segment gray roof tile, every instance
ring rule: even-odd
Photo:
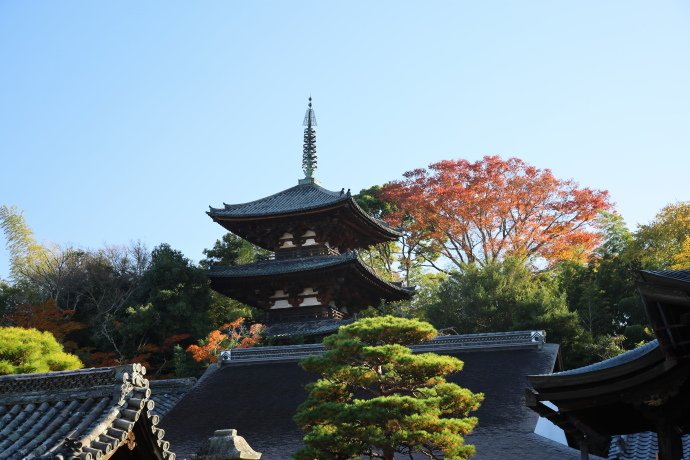
[[[234,217],[242,217],[261,216],[294,212],[322,207],[336,203],[346,201],[351,197],[347,194],[329,191],[315,184],[299,185],[255,201],[239,204],[224,204],[224,208],[216,208],[210,207],[209,215],[213,216]]]
[[[339,327],[353,323],[356,318],[352,318],[348,320],[334,319],[326,319],[313,321],[281,323],[273,324],[267,326],[267,336],[272,337],[287,337],[299,335],[308,336],[326,334],[336,333]]]
[[[269,260],[252,263],[233,266],[214,266],[207,273],[209,277],[247,277],[268,276],[286,273],[293,273],[313,270],[317,270],[337,266],[351,261],[357,258],[355,252],[341,255],[325,255],[301,258]]]
[[[149,381],[149,386],[151,390],[151,399],[155,402],[155,406],[152,412],[160,417],[164,417],[180,399],[190,391],[196,383],[197,378],[180,378],[182,379],[156,380]]]
[[[613,368],[617,366],[631,362],[647,354],[655,351],[658,347],[658,340],[653,340],[632,350],[626,352],[622,354],[606,360],[583,367],[565,371],[552,374],[554,376],[560,376],[580,374]]]
[[[145,371],[142,366],[135,364],[110,368],[88,369],[73,371],[0,376],[0,458],[14,460],[30,458],[58,458],[71,459],[92,457],[100,458],[121,447],[136,424],[142,424],[144,432],[150,434],[151,440],[139,444],[153,447],[161,458],[174,459],[176,455],[169,451],[169,443],[163,439],[163,433],[157,426],[160,417],[152,413],[154,402],[149,399],[148,381],[143,378]],[[139,454],[153,455],[143,447]]]
[[[658,451],[657,434],[653,432],[643,432],[633,434],[613,436],[609,450],[608,460],[655,460]],[[682,437],[683,449],[683,458],[690,458],[690,435],[685,435]]]
[[[282,259],[271,260],[233,266],[215,266],[207,271],[207,276],[212,279],[217,278],[237,278],[268,277],[278,275],[316,271],[343,266],[350,264],[363,272],[369,273],[372,279],[396,293],[403,298],[410,298],[415,290],[411,287],[403,287],[401,283],[390,282],[383,279],[372,269],[358,258],[355,251],[339,255],[322,255],[302,258]]]
[[[682,270],[654,271],[642,271],[643,276],[646,273],[661,277],[666,278],[673,280],[685,282],[690,283],[690,269],[684,269]]]

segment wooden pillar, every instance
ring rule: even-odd
[[[587,437],[585,436],[581,436],[583,437],[579,437],[578,441],[580,449],[581,456],[581,460],[589,460],[589,451],[587,441]]]
[[[683,456],[683,450],[681,434],[676,425],[668,418],[665,417],[657,422],[657,432],[659,456],[658,457],[659,460],[682,460]]]

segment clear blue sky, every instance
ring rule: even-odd
[[[608,190],[631,228],[649,221],[667,203],[690,199],[690,3],[678,1],[400,1],[201,1],[0,1],[0,204],[21,208],[38,239],[93,248],[141,239],[153,247],[165,241],[195,261],[225,232],[204,213],[210,206],[251,201],[298,184],[301,172],[302,121],[308,97],[313,96],[317,120],[318,178],[330,190],[359,189],[401,178],[403,172],[444,159],[463,158],[475,160],[485,155],[514,156],[585,186]],[[7,252],[0,249],[0,277],[7,278]]]

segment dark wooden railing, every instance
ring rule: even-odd
[[[321,247],[307,248],[302,247],[298,249],[281,249],[268,255],[262,255],[257,257],[257,260],[261,261],[272,260],[290,259],[301,258],[307,258],[322,255],[339,255],[340,253],[336,250],[332,248]]]

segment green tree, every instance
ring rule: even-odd
[[[389,281],[399,281],[400,276],[396,272],[395,267],[398,260],[397,252],[401,249],[396,242],[383,242],[363,250],[359,251],[359,256],[383,278]],[[377,194],[381,187],[376,185],[367,189],[363,189],[353,197],[357,204],[367,213],[374,218],[383,221],[388,213],[392,211],[392,205],[379,199]]]
[[[441,282],[435,298],[426,308],[426,319],[439,329],[450,328],[460,334],[498,332],[535,329],[546,331],[549,341],[560,344],[562,348],[564,361],[567,367],[588,364],[601,355],[599,348],[593,349],[594,338],[582,327],[578,314],[568,309],[565,296],[549,273],[534,274],[517,258],[508,258],[502,261],[495,260],[482,267],[475,264],[468,265],[461,271],[453,272]]]
[[[650,223],[640,226],[634,235],[633,251],[645,269],[656,270],[664,270],[690,267],[684,263],[684,249],[690,236],[690,201],[669,204],[663,208]]]
[[[39,244],[35,238],[32,230],[28,225],[22,211],[19,211],[16,206],[9,207],[5,205],[0,206],[0,226],[5,234],[6,244],[10,258],[10,274],[14,281],[18,281],[24,278],[31,277],[31,273],[41,266],[49,256],[52,248],[47,248],[43,245]]]
[[[124,320],[116,325],[120,338],[116,352],[121,359],[131,358],[148,350],[153,350],[154,354],[148,364],[156,368],[155,372],[161,372],[174,364],[173,347],[163,345],[170,344],[173,337],[184,337],[185,343],[193,343],[206,337],[213,327],[209,314],[211,302],[211,292],[208,280],[204,272],[196,267],[179,251],[173,249],[167,244],[161,244],[152,251],[150,263],[144,277],[139,304],[128,308]]]
[[[27,329],[16,327],[2,327],[0,331],[0,375],[70,370],[82,368],[82,363],[76,356],[64,352],[61,344],[57,342],[54,336],[48,332],[41,332],[35,329]]]
[[[203,254],[207,257],[199,262],[203,268],[208,268],[213,265],[228,266],[240,265],[257,261],[257,257],[270,254],[270,252],[257,246],[256,246],[232,233],[228,232],[223,236],[221,240],[217,240],[211,249],[204,249]]]
[[[21,289],[13,285],[8,284],[0,279],[0,322],[14,311],[15,307],[23,303],[24,301],[24,297]]]
[[[460,333],[499,332],[539,327],[542,316],[549,312],[567,312],[565,300],[549,277],[545,275],[535,276],[519,259],[509,258],[504,261],[495,260],[482,267],[475,264],[466,265],[462,271],[454,272],[441,282],[436,300],[427,309],[427,317],[437,328],[454,327]]]
[[[308,432],[304,439],[306,446],[294,455],[297,460],[332,459],[348,459],[360,456],[392,460],[396,452],[411,456],[416,452],[421,452],[432,458],[465,459],[474,454],[474,447],[464,444],[463,436],[471,432],[477,422],[476,418],[468,417],[469,412],[478,408],[484,396],[447,382],[445,378],[461,370],[463,363],[455,358],[430,353],[413,355],[408,346],[432,339],[438,333],[428,322],[390,317],[364,318],[341,329],[338,333],[323,340],[328,350],[324,356],[304,358],[300,364],[305,370],[320,374],[323,378],[306,386],[310,393],[307,401],[300,406],[294,419],[299,427]]]
[[[410,219],[403,216],[401,229],[402,236],[398,242],[391,242],[381,243],[360,252],[362,258],[380,274],[386,279],[392,281],[398,281],[402,280],[408,285],[412,283],[414,278],[421,274],[424,266],[436,268],[430,262],[439,258],[440,254],[434,250],[432,242],[422,239],[412,237],[412,233],[408,230]],[[398,210],[392,203],[381,198],[382,191],[387,185],[383,187],[376,185],[367,189],[363,189],[353,197],[359,206],[374,218],[385,221],[389,221],[389,216]]]
[[[593,336],[621,334],[628,325],[644,325],[647,321],[643,306],[635,284],[637,277],[637,271],[641,268],[639,258],[635,254],[633,234],[628,230],[622,218],[613,214],[602,212],[599,217],[598,224],[605,239],[603,244],[596,250],[586,263],[571,261],[562,261],[555,269],[556,278],[561,289],[565,292],[568,306],[571,311],[577,312],[585,329]]]
[[[229,232],[223,236],[221,240],[217,240],[212,248],[202,250],[208,258],[200,260],[200,267],[209,268],[214,265],[227,266],[232,266],[255,262],[259,257],[267,256],[271,253]],[[263,316],[263,311],[213,291],[210,311],[210,316],[214,327],[234,321],[241,317],[246,318],[251,322],[261,320]]]
[[[152,251],[150,264],[144,276],[143,289],[144,296],[140,305],[128,310],[129,317],[127,321],[129,327],[139,331],[153,343],[161,344],[166,338],[174,335],[189,333],[194,341],[202,339],[213,329],[208,315],[211,299],[209,282],[204,272],[198,269],[179,251],[173,249],[167,244],[161,244]]]
[[[671,269],[675,270],[684,269],[690,268],[690,235],[687,235],[680,248],[680,252],[674,255],[674,265],[671,266]]]

